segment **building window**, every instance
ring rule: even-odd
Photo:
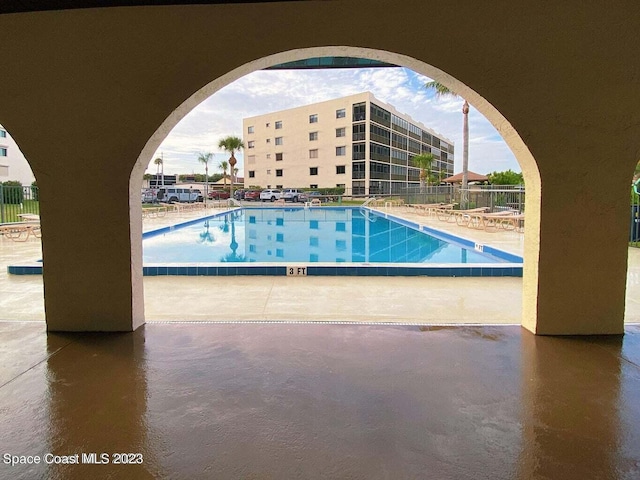
[[[277,184],[275,188],[280,189],[284,188],[283,187],[283,185],[281,184],[278,185]]]
[[[283,175],[283,170],[281,169],[276,169],[276,176],[278,177],[282,177]]]
[[[344,127],[342,128],[337,128],[336,131],[336,137],[345,137],[346,135],[346,128]]]
[[[358,143],[357,144],[353,144],[352,149],[352,160],[364,160],[366,155],[365,150],[366,143]]]
[[[355,179],[364,179],[365,177],[365,162],[354,162],[352,165],[352,178]]]
[[[267,175],[270,175],[271,174],[271,170],[269,169],[267,169]]]
[[[366,104],[364,101],[363,103],[355,104],[353,106],[353,114],[352,119],[354,122],[359,121],[365,121],[366,119]]]
[[[391,149],[389,147],[370,142],[370,157],[368,157],[372,160],[378,160],[388,162],[390,161],[390,153]]]
[[[310,184],[310,188],[313,189],[317,189],[318,187],[318,185],[316,184]]]
[[[309,139],[310,141],[314,141],[318,140],[318,132],[310,132],[309,135]]]
[[[370,108],[371,120],[391,128],[391,113],[384,109],[372,103],[371,102]],[[408,128],[408,122],[405,121],[407,126]]]
[[[270,143],[270,140],[272,139],[268,138],[266,139],[266,143]]]
[[[6,157],[7,155],[7,148],[3,147],[0,147],[0,156]]]
[[[346,167],[343,165],[338,165],[340,166],[336,166],[336,174],[346,174]]]
[[[378,126],[374,124],[370,124],[370,139],[375,142],[382,143],[386,145],[390,145],[391,141],[391,132],[384,128]]]
[[[248,172],[249,174],[249,178],[255,178],[255,171],[250,171]]]
[[[270,123],[267,122],[265,125],[267,129],[268,128],[270,127]]]
[[[346,146],[340,146],[336,147],[336,156],[345,156],[346,154]]]
[[[310,175],[313,176],[318,175],[318,167],[310,167]]]
[[[254,133],[254,126],[249,126],[248,129],[248,133],[250,134]]]
[[[248,161],[248,164],[255,164],[256,158],[256,156],[255,155],[251,155],[247,157]]]
[[[282,127],[282,121],[276,121],[275,124],[275,128],[277,129],[281,129]]]
[[[336,110],[336,118],[345,118],[346,116],[346,109],[342,108],[344,109],[340,109]]]
[[[311,149],[313,150],[309,150],[309,158],[313,159],[314,158],[318,158],[318,149]]]
[[[7,132],[5,130],[1,129],[0,130],[0,137],[5,138],[7,137]]]
[[[266,158],[269,159],[271,158],[271,154],[266,154]]]
[[[276,153],[276,161],[282,161],[283,159],[283,153]]]
[[[283,137],[276,137],[275,140],[275,144],[278,145],[282,145],[283,143]]]
[[[248,143],[248,147],[249,149],[254,148],[255,145],[255,141],[249,141]]]
[[[318,115],[316,114],[311,114],[313,115],[309,115],[309,123],[317,123],[318,121]]]

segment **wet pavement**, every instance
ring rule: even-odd
[[[131,334],[46,334],[42,323],[0,323],[0,453],[37,456],[48,462],[78,459],[79,464],[0,465],[0,478],[24,479],[149,478],[194,479],[558,479],[640,479],[640,327],[628,325],[625,337],[552,338],[535,336],[519,327],[420,327],[416,326],[233,324],[148,324]],[[82,464],[82,453],[106,454],[106,464]],[[133,453],[127,459],[141,464],[114,465],[120,453]]]

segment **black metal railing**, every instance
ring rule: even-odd
[[[0,182],[0,223],[12,223],[21,222],[25,220],[21,215],[39,215],[39,194],[38,187],[34,186],[14,186],[2,185]]]

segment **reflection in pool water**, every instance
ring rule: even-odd
[[[143,242],[144,263],[159,263],[288,262],[427,263],[495,263],[501,261],[494,257],[460,247],[358,208],[314,208],[310,209],[294,208],[285,209],[263,208],[250,208],[213,217],[157,235],[146,235]]]

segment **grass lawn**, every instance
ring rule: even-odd
[[[33,200],[24,200],[22,204],[4,204],[0,205],[0,223],[13,223],[22,221],[18,215],[19,214],[40,214],[39,207],[39,201]]]

